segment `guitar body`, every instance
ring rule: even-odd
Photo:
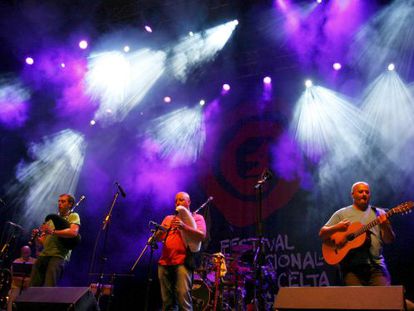
[[[334,245],[344,238],[349,238],[355,232],[362,228],[364,226],[359,222],[353,222],[347,229],[347,231],[334,233],[331,237],[331,240],[335,243],[329,244],[325,242],[322,245],[322,253],[324,258],[327,263],[331,265],[335,265],[339,263],[343,260],[350,250],[357,248],[363,245],[366,239],[366,232],[360,235],[353,239],[347,241],[344,246],[340,247],[340,248]]]
[[[67,220],[60,216],[56,214],[50,214],[46,216],[45,221],[46,222],[50,220],[52,221],[56,230],[60,230],[65,229],[70,227],[70,223]],[[59,237],[59,240],[64,247],[70,250],[74,249],[80,242],[81,240],[81,237],[79,233],[76,237],[70,238],[65,238]]]
[[[366,239],[367,231],[374,226],[378,225],[380,221],[378,216],[377,218],[369,223],[370,224],[363,225],[359,222],[355,222],[350,225],[345,232],[337,232],[331,236],[331,241],[323,243],[322,248],[323,257],[328,264],[334,265],[339,263],[343,260],[350,250],[357,248],[363,245]],[[385,213],[386,217],[388,218],[396,214],[402,214],[410,212],[414,205],[414,201],[407,201],[391,209]],[[347,241],[341,248],[334,245],[344,240],[345,237]]]

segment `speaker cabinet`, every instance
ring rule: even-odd
[[[280,288],[275,300],[274,306],[276,310],[379,310],[404,310],[403,286],[380,286],[376,287],[366,286],[347,286],[345,287],[288,287]]]
[[[88,287],[30,287],[22,292],[22,294],[15,299],[15,306],[16,310],[21,311],[79,311],[97,311],[97,303],[95,298]]]

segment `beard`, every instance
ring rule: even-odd
[[[363,208],[364,209],[368,207],[369,203],[369,199],[360,199],[356,201],[356,204],[359,208]]]

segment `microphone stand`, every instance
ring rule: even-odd
[[[13,245],[16,239],[17,235],[16,231],[16,227],[13,226],[11,230],[7,233],[4,244],[1,246],[0,253],[0,268],[4,266],[5,266],[5,262],[9,259],[9,254],[10,246]]]
[[[257,281],[254,282],[254,302],[255,310],[265,310],[265,307],[263,293],[263,283],[262,266],[264,262],[265,257],[263,243],[263,219],[262,215],[263,211],[263,186],[272,176],[269,170],[266,169],[262,174],[256,185],[254,187],[258,192],[258,207],[256,217],[257,224],[256,222],[257,228],[256,233],[259,240],[258,246],[255,253],[254,260],[254,266],[255,276]]]
[[[156,229],[151,229],[152,234],[151,236],[147,241],[145,246],[136,260],[130,270],[130,272],[133,272],[138,263],[140,262],[148,247],[150,247],[150,254],[148,266],[147,281],[144,310],[147,311],[149,310],[149,303],[150,291],[152,284],[153,281],[152,276],[152,263],[154,250],[158,249],[156,238],[155,238],[158,232],[159,230],[160,232],[160,227],[156,227]]]
[[[97,288],[95,296],[99,306],[99,300],[102,292],[103,286],[104,272],[104,268],[107,261],[106,252],[108,236],[108,233],[113,209],[120,193],[119,192],[119,188],[118,190],[115,194],[113,199],[108,213],[104,219],[101,231],[105,232],[102,250],[102,255],[100,258],[100,270],[98,279],[97,284]],[[108,311],[110,306],[108,302],[107,309]]]

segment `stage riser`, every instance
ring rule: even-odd
[[[289,287],[281,288],[276,296],[274,305],[276,310],[378,310],[376,311],[384,310],[397,311],[404,310],[403,286],[376,287],[364,286],[365,287],[353,286],[351,287]]]

